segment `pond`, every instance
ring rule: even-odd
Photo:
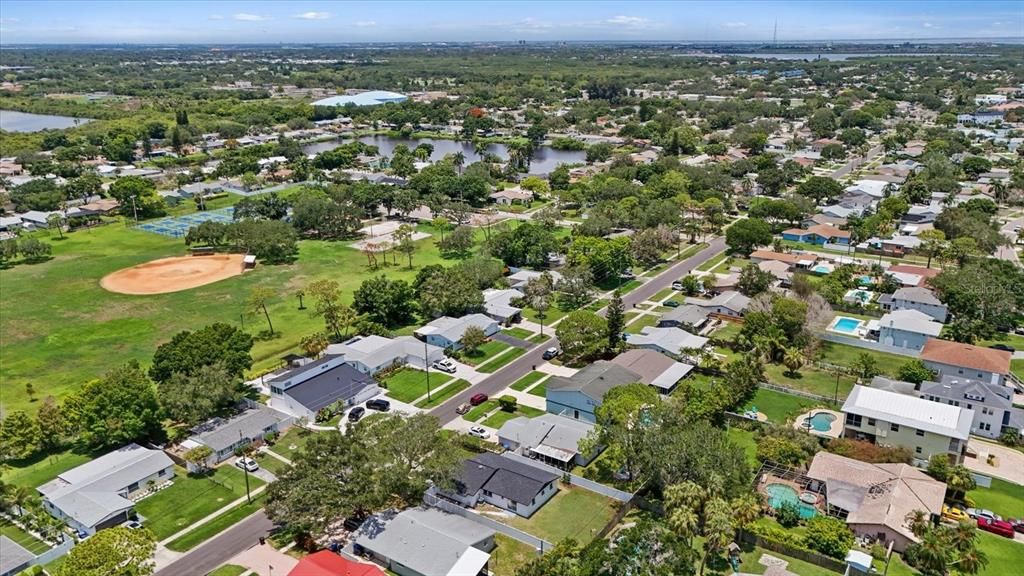
[[[398,144],[404,144],[411,150],[421,143],[432,144],[434,149],[430,159],[434,161],[440,160],[446,155],[462,152],[466,159],[467,165],[480,160],[471,142],[428,138],[414,140],[381,135],[360,136],[358,140],[364,143],[377,146],[381,155],[391,157],[394,149]],[[584,151],[557,150],[547,146],[539,146],[534,152],[529,170],[529,174],[548,174],[561,164],[584,164],[586,155]],[[330,140],[308,144],[302,147],[304,154],[316,154],[333,149],[350,140]],[[487,151],[506,161],[508,157],[507,145],[496,143],[487,145]]]
[[[65,129],[81,125],[91,121],[93,119],[29,113],[14,111],[0,110],[0,130],[11,132],[35,132],[48,129]]]

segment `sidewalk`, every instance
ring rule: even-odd
[[[199,520],[178,532],[160,541],[159,544],[164,545],[205,524],[236,507],[247,502],[247,496],[242,496],[214,512]],[[265,484],[251,491],[251,496],[254,497],[266,490],[268,485]]]
[[[275,549],[269,544],[255,545],[230,559],[227,563],[247,568],[254,574],[261,576],[283,576],[293,569],[298,563],[297,559]]]

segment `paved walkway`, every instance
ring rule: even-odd
[[[234,556],[226,563],[242,566],[261,576],[284,576],[297,565],[298,560],[275,549],[268,544],[254,546]]]

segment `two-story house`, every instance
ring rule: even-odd
[[[940,376],[947,376],[972,379],[998,385],[1003,385],[1010,370],[1011,352],[940,339],[930,339],[922,349],[920,358],[926,367]]]
[[[917,393],[923,399],[974,410],[974,418],[970,433],[994,439],[998,438],[1007,429],[1015,429],[1019,433],[1024,431],[1024,410],[1013,407],[1014,390],[1009,386],[947,375],[943,375],[938,382],[930,381],[922,382]]]
[[[892,310],[916,310],[928,315],[938,322],[945,323],[947,318],[948,312],[947,306],[938,299],[932,291],[921,287],[909,287],[896,290],[892,295],[890,306]]]
[[[873,333],[876,324],[878,328],[878,342],[887,346],[917,350],[921,350],[930,339],[937,338],[941,333],[943,325],[924,313],[917,310],[905,309],[887,313],[881,319],[869,323],[869,333]]]
[[[931,457],[939,454],[948,456],[952,464],[962,463],[975,412],[966,408],[932,402],[928,400],[885,390],[856,385],[842,407],[845,419],[843,435],[848,438],[864,440],[883,446],[903,447],[911,451],[914,465],[925,466]]]
[[[546,412],[592,423],[596,422],[596,409],[601,405],[604,395],[614,387],[641,381],[641,376],[633,371],[608,361],[599,361],[585,367],[571,377],[553,376],[546,382]]]

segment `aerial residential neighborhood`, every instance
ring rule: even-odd
[[[1001,576],[1020,573],[1024,562],[1024,11],[1019,2],[752,2],[337,2],[2,1],[0,11],[0,576]]]

